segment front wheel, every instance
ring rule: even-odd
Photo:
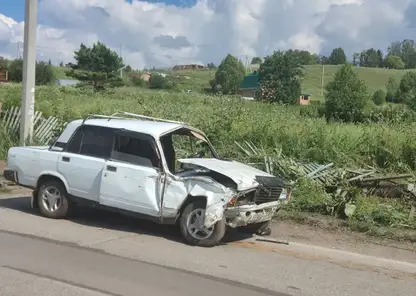
[[[207,228],[203,226],[204,222],[205,212],[205,206],[203,202],[197,200],[193,202],[186,206],[182,213],[180,220],[180,227],[182,235],[187,243],[194,246],[211,247],[216,246],[220,242],[223,237],[225,233],[226,228],[225,219],[220,220],[211,227]]]

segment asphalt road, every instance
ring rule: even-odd
[[[111,295],[117,295],[136,296],[143,293],[149,295],[161,296],[170,295],[199,295],[203,296],[220,295],[262,296],[267,295],[275,295],[284,296],[284,294],[270,292],[254,287],[217,278],[204,276],[193,273],[111,255],[91,250],[43,240],[14,234],[0,233],[0,264],[2,268],[2,273],[7,275],[7,270],[15,272],[15,289],[20,288],[19,282],[26,276],[32,276],[38,279],[46,279],[56,288],[50,291],[56,294],[64,285],[80,290]],[[0,276],[0,287],[7,287],[11,282]],[[26,295],[33,295],[30,286],[26,285],[27,290]],[[2,291],[1,295],[14,295],[7,291]],[[8,287],[9,291],[14,287]]]
[[[76,213],[68,220],[53,220],[41,217],[30,209],[27,198],[0,197],[0,295],[10,296],[87,295],[138,295],[141,291],[153,295],[234,295],[253,295],[336,296],[351,295],[370,296],[413,295],[416,290],[416,252],[410,252],[408,262],[369,256],[295,243],[284,245],[261,243],[234,237],[227,238],[226,244],[213,248],[201,248],[184,245],[175,228],[160,226],[110,213],[83,210]]]

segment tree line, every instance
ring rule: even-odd
[[[381,49],[371,48],[365,49],[360,52],[353,53],[352,57],[351,64],[355,66],[378,68],[401,69],[412,69],[416,68],[416,45],[414,41],[406,39],[400,42],[392,42],[384,54]],[[343,48],[338,47],[333,49],[329,56],[313,54],[305,50],[296,50],[291,49],[286,51],[287,54],[292,55],[299,60],[302,65],[314,65],[318,64],[333,65],[341,65],[349,62]],[[263,60],[261,57],[254,57],[251,62],[251,64],[261,64]]]

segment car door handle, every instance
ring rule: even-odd
[[[62,161],[65,162],[70,162],[70,158],[68,157],[62,157]]]
[[[117,168],[113,166],[107,166],[107,171],[116,172],[117,170]]]

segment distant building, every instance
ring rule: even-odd
[[[64,86],[74,86],[81,82],[77,80],[61,79],[57,79],[56,82],[57,85]]]
[[[197,70],[204,69],[205,67],[204,65],[198,64],[189,64],[187,65],[175,65],[173,68],[173,70]]]
[[[237,93],[246,98],[253,98],[253,100],[255,96],[255,92],[259,90],[260,86],[259,81],[258,72],[255,71],[245,76],[240,86],[240,88]]]
[[[152,73],[148,72],[144,72],[146,73],[141,74],[140,78],[144,81],[146,82],[150,82],[149,81],[152,75]]]
[[[8,82],[8,72],[3,70],[3,69],[0,68],[0,83]]]

